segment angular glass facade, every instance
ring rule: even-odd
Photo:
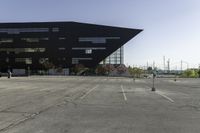
[[[104,60],[99,64],[114,64],[112,65],[119,64],[124,64],[124,48],[122,45],[122,47],[118,49]]]

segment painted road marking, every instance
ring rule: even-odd
[[[122,92],[124,97],[124,100],[127,101],[127,98],[125,94],[123,86],[121,85]]]
[[[161,93],[159,92],[161,91],[155,91],[155,93],[159,95],[173,103],[174,103],[174,100],[173,100],[167,96]],[[151,89],[153,89],[147,86],[146,87]]]
[[[85,93],[81,98],[80,96],[80,99],[84,99],[88,94],[89,96],[89,92],[90,93],[100,85],[97,85]]]
[[[157,94],[163,97],[173,103],[174,103],[174,100],[173,100],[167,96],[161,93],[156,91],[156,95]]]

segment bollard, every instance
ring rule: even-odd
[[[8,78],[11,78],[11,74],[12,74],[9,70],[8,74]]]
[[[154,85],[154,81],[153,81],[153,87],[152,87],[152,91],[156,91],[156,89]],[[154,79],[153,79],[154,80]]]
[[[152,91],[156,91],[155,84],[155,82],[154,84],[155,80],[156,74],[153,73],[153,82]]]
[[[10,74],[8,72],[8,78],[10,78]]]

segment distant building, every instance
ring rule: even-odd
[[[0,23],[0,67],[1,71],[14,70],[24,71],[29,70],[35,71],[42,70],[46,67],[47,68],[54,67],[58,67],[67,69],[72,68],[77,64],[81,64],[87,67],[93,67],[97,66],[100,62],[108,64],[123,64],[124,62],[123,45],[128,41],[142,31],[139,29],[133,29],[117,27],[99,25],[82,23],[72,22],[30,22],[28,23]]]

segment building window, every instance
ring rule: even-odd
[[[79,37],[79,42],[90,42],[96,44],[104,44],[108,41],[106,40],[113,40],[120,39],[120,37]]]
[[[72,64],[78,64],[80,60],[81,61],[91,61],[93,59],[91,58],[72,58]]]
[[[79,60],[77,59],[72,58],[72,64],[78,64],[79,62]]]
[[[123,47],[120,48],[113,53],[104,60],[105,61],[100,63],[105,64],[123,64],[124,63],[124,59],[122,58],[124,58],[123,53],[124,55],[123,51]]]
[[[85,54],[92,54],[92,49],[86,49],[85,52]]]
[[[61,47],[59,48],[57,49],[59,50],[65,50],[67,48]]]
[[[43,40],[47,41],[45,40],[49,40],[49,38],[45,37],[43,38],[21,38],[21,40],[31,43],[34,42],[38,42]]]
[[[43,63],[48,62],[49,58],[40,58],[39,61],[40,64],[45,64]]]
[[[1,39],[0,40],[0,44],[3,43],[13,43],[13,39],[11,38],[3,38]]]
[[[88,49],[95,50],[106,50],[106,48],[104,47],[73,47],[72,50],[84,50]]]
[[[45,52],[46,49],[44,48],[25,48],[25,52]]]
[[[6,53],[10,52],[8,53],[13,52],[17,53],[16,54],[24,52],[31,52],[29,53],[34,52],[45,52],[46,49],[44,48],[2,48],[1,47],[0,52],[8,52]]]
[[[26,33],[41,32],[49,32],[49,28],[1,28],[0,31],[0,33],[15,34]]]
[[[59,40],[66,40],[66,37],[59,37]]]
[[[79,42],[91,42],[96,44],[97,43],[104,43],[105,44],[106,43],[106,39],[103,37],[80,37],[79,40]]]
[[[53,29],[52,27],[52,32],[59,32],[59,28],[58,27],[54,27]]]
[[[20,39],[27,42],[31,42],[29,43],[34,42],[39,42],[39,38],[22,38]]]
[[[45,40],[46,41],[50,39],[47,37],[42,37],[44,38],[40,38],[40,40]]]
[[[19,62],[27,64],[32,64],[32,59],[30,58],[15,58],[15,62]]]

